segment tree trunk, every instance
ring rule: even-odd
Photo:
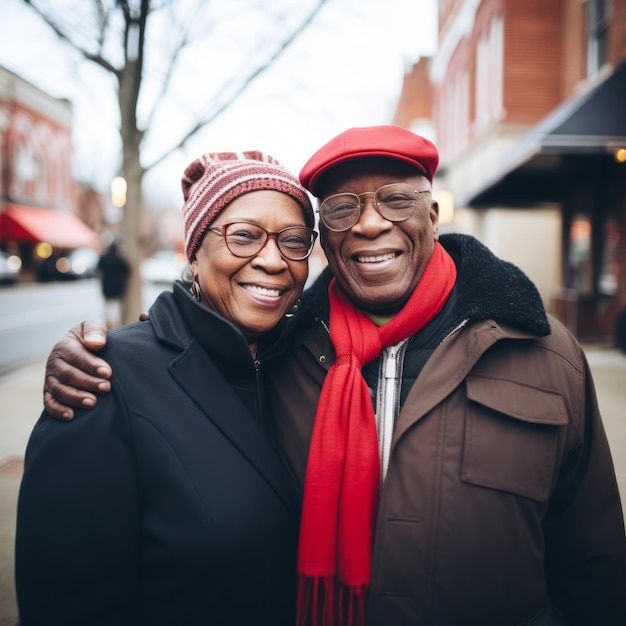
[[[123,175],[127,183],[127,195],[126,204],[123,210],[122,229],[122,246],[132,267],[126,294],[122,304],[122,320],[124,324],[137,321],[143,309],[141,267],[143,244],[141,231],[143,210],[143,201],[142,182],[145,172],[140,163],[140,147],[143,136],[136,123],[137,89],[136,77],[137,67],[133,61],[129,61],[119,75],[119,101],[121,120],[121,132],[123,147]]]
[[[141,268],[143,245],[141,229],[143,210],[142,180],[144,172],[140,166],[138,157],[139,151],[132,151],[124,160],[124,171],[127,182],[127,201],[123,210],[122,229],[122,247],[126,254],[131,266],[131,271],[127,291],[122,304],[122,320],[124,324],[138,320],[143,308]]]

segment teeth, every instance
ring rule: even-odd
[[[277,289],[272,289],[264,288],[259,286],[251,285],[246,285],[245,289],[260,295],[271,297],[277,297],[281,295],[281,291]]]
[[[379,262],[391,259],[395,256],[393,253],[388,253],[388,254],[372,256],[358,256],[357,258],[358,262],[363,263],[368,263]]]

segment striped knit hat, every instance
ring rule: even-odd
[[[184,204],[182,208],[185,236],[185,248],[188,259],[192,261],[201,243],[207,229],[217,217],[233,200],[246,193],[259,190],[273,190],[287,194],[302,206],[307,226],[312,228],[314,224],[314,215],[310,199],[306,191],[295,176],[273,157],[258,151],[246,151],[238,153],[225,152],[204,154],[188,166],[183,174],[182,185]]]

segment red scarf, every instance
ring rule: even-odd
[[[380,489],[380,466],[375,417],[367,385],[361,374],[361,367],[377,357],[383,350],[418,332],[440,311],[454,286],[456,275],[455,263],[438,242],[418,284],[402,310],[389,322],[379,328],[346,298],[334,278],[330,284],[330,335],[337,358],[325,378],[318,405],[308,459],[299,543],[298,626],[363,625],[366,594],[371,574],[371,547]]]

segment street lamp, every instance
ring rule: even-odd
[[[126,203],[127,181],[122,177],[119,176],[114,178],[111,182],[110,188],[111,192],[111,200],[114,207],[119,208],[123,208]]]

